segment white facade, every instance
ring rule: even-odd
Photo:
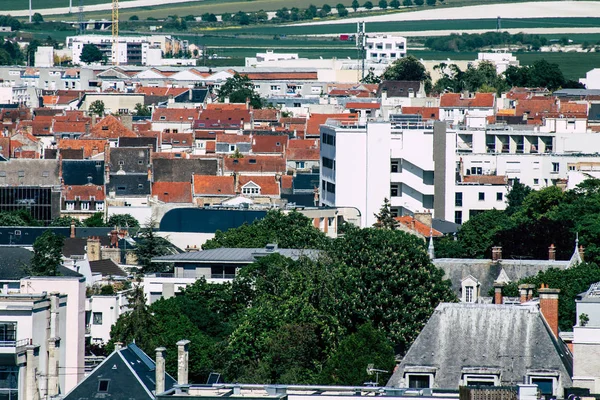
[[[41,67],[45,68],[54,66],[54,48],[51,46],[41,46],[36,49],[35,55],[35,67]]]
[[[366,57],[369,61],[386,62],[393,62],[406,56],[407,43],[407,39],[404,37],[388,35],[379,35],[375,36],[366,37]]]
[[[594,394],[600,393],[600,299],[599,284],[597,283],[592,285],[584,295],[576,299],[576,315],[577,319],[576,324],[573,328],[573,384],[575,387],[588,388]],[[587,317],[587,321],[582,320],[583,316]]]
[[[596,68],[591,70],[586,73],[586,78],[584,78],[580,79],[580,82],[584,84],[586,87],[586,89],[600,89],[600,68]]]
[[[98,47],[105,55],[109,63],[114,63],[118,60],[119,64],[149,65],[148,51],[152,48],[157,48],[164,53],[170,50],[172,45],[172,40],[162,40],[156,39],[152,36],[119,36],[117,45],[113,45],[112,37],[108,35],[81,35],[75,36],[67,37],[66,43],[68,48],[72,50],[72,60],[73,64],[77,65],[81,64],[81,55],[84,45],[88,44],[92,44]],[[161,61],[156,61],[156,51],[149,60],[156,65],[163,65]],[[165,43],[169,43],[168,47]]]
[[[129,291],[121,291],[113,295],[96,295],[86,299],[86,336],[89,336],[92,344],[106,344],[110,339],[110,332],[111,328],[116,322],[120,315],[128,310],[128,304],[127,295]]]
[[[493,63],[496,67],[496,71],[498,75],[504,73],[509,66],[519,67],[520,64],[516,56],[513,56],[512,53],[494,52],[496,53],[478,53],[478,62],[484,61],[488,61]]]

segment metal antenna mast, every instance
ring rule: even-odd
[[[365,58],[366,56],[365,51],[366,43],[365,24],[364,20],[357,23],[357,29],[356,44],[358,51],[358,56],[360,65],[361,75],[361,80],[364,80],[365,76]]]
[[[114,65],[119,66],[119,55],[118,51],[119,45],[119,4],[118,0],[113,0],[112,3],[112,50]]]
[[[78,21],[78,32],[80,35],[84,34],[85,29],[84,22],[84,9],[83,0],[79,0],[79,4]]]

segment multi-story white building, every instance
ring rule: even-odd
[[[110,339],[110,331],[112,326],[116,323],[119,316],[128,310],[128,300],[127,296],[130,291],[126,290],[118,292],[113,295],[95,295],[86,299],[86,336],[89,336],[91,344],[106,344]]]
[[[375,36],[367,36],[365,42],[366,46],[366,57],[368,61],[387,62],[393,62],[406,56],[407,43],[407,39],[404,37],[388,35],[377,35]]]

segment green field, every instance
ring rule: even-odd
[[[32,0],[32,9],[37,9],[63,7],[69,7],[69,0]],[[15,10],[24,10],[28,9],[28,0],[0,0],[0,11]],[[84,5],[91,5],[107,3],[111,3],[111,0],[84,0]],[[79,0],[72,0],[72,7],[76,10],[79,5]],[[119,0],[121,2],[128,1],[130,0]]]

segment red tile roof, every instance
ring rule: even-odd
[[[404,216],[400,217],[394,217],[397,221],[409,229],[418,233],[422,236],[429,237],[431,233],[434,237],[440,237],[444,234],[434,229],[411,216]]]
[[[528,116],[533,117],[543,114],[551,112],[558,112],[558,104],[556,99],[551,97],[542,97],[538,98],[517,100],[515,116],[521,116],[528,113]]]
[[[282,153],[284,152],[288,142],[288,135],[253,135],[252,140],[252,153]]]
[[[376,109],[380,109],[381,105],[380,103],[376,103],[356,102],[347,102],[345,108],[348,109],[372,109],[370,110]]]
[[[495,101],[496,93],[477,93],[472,97],[465,98],[459,93],[445,93],[441,95],[440,102],[440,107],[445,108],[459,107],[462,108],[493,108]]]
[[[82,139],[116,139],[120,137],[138,137],[138,135],[124,126],[117,118],[111,115],[108,115],[91,128],[89,136],[86,134],[81,136]]]
[[[281,178],[281,189],[292,189],[293,185],[293,176],[289,175],[282,175]]]
[[[319,139],[296,139],[288,141],[288,148],[286,152],[286,156],[288,160],[297,161],[318,161],[320,158],[320,152]]]
[[[67,133],[65,132],[74,133],[86,133],[86,128],[87,122],[64,121],[66,122],[59,121],[55,121],[52,127],[53,133]]]
[[[217,133],[216,136],[216,142],[219,143],[237,144],[238,143],[251,143],[252,138],[248,135],[229,134],[225,133],[219,134],[221,133]]]
[[[158,200],[167,203],[192,203],[192,186],[190,182],[154,182],[152,185],[152,196],[156,196]]]
[[[201,111],[200,109],[187,109],[165,108],[155,108],[152,117],[152,122],[178,122],[185,121],[190,123],[195,120],[198,119]]]
[[[439,107],[402,107],[402,114],[416,114],[421,115],[424,120],[439,120]]]
[[[311,114],[307,122],[306,129],[306,135],[316,136],[320,136],[320,125],[325,124],[328,119],[347,120],[358,120],[358,114],[352,113],[344,113],[342,114]]]
[[[241,124],[243,120],[245,122],[251,122],[250,110],[218,110],[214,109],[212,110],[204,110],[200,115],[198,119],[199,122],[204,122],[208,121],[221,123],[228,124]]]
[[[240,110],[248,110],[248,104],[244,103],[210,103],[206,105],[206,110],[231,111]]]
[[[5,157],[3,158],[9,159],[10,155],[11,141],[9,137],[0,137],[0,156]]]
[[[233,176],[219,176],[197,175],[193,175],[193,192],[194,196],[231,196],[235,195],[234,178]]]
[[[191,89],[187,88],[183,88],[163,87],[139,87],[136,89],[136,93],[141,93],[147,96],[173,96],[175,97],[187,92]]]
[[[267,174],[286,173],[286,162],[284,157],[275,156],[269,155],[265,156],[261,155],[248,155],[241,158],[224,157],[224,172],[229,173],[233,172],[246,173],[258,173]]]
[[[214,141],[210,141],[206,142],[206,153],[209,154],[215,153],[216,149],[216,142]]]
[[[248,183],[252,182],[260,187],[260,196],[280,196],[280,188],[275,176],[239,176],[239,187],[238,191],[243,195],[243,186],[247,185]]]
[[[252,110],[253,115],[253,119],[256,121],[265,121],[278,122],[279,112],[277,109],[267,108],[265,109],[258,109]]]
[[[58,139],[58,149],[62,150],[71,149],[82,149],[84,158],[89,158],[101,153],[104,153],[107,140],[101,139],[90,139],[86,140],[72,139]]]
[[[63,198],[68,201],[75,201],[77,196],[82,201],[90,201],[91,197],[95,197],[95,201],[105,201],[105,196],[104,187],[95,185],[74,185],[65,187],[63,191]]]
[[[168,133],[164,132],[162,135],[162,145],[172,145],[172,147],[193,147],[194,143],[194,138],[193,133]]]

